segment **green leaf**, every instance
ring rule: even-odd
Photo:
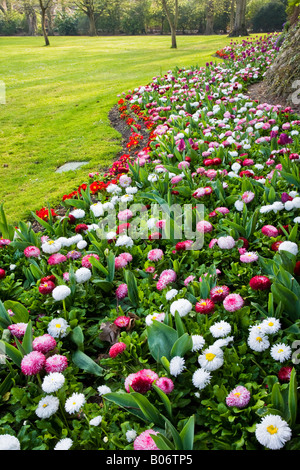
[[[14,323],[18,323],[20,322],[27,323],[29,319],[29,313],[27,309],[19,302],[14,301],[10,300],[8,300],[4,302],[4,306],[6,310],[10,309],[14,312],[14,316],[12,317],[11,317]]]
[[[80,326],[78,324],[72,331],[70,335],[70,339],[76,344],[79,350],[83,351],[84,347],[84,337],[83,332]]]
[[[33,347],[32,345],[33,339],[32,324],[31,320],[29,320],[24,336],[22,342],[22,346],[25,352],[25,354],[28,354],[33,351]]]
[[[173,445],[163,434],[160,433],[156,435],[152,434],[151,433],[151,437],[154,441],[157,446],[160,450],[174,450],[174,446]]]
[[[129,299],[132,303],[134,307],[137,307],[139,303],[139,296],[136,278],[135,277],[132,271],[126,271],[125,274],[126,283],[128,288],[128,297]]]
[[[6,329],[8,325],[11,325],[12,323],[11,317],[10,317],[5,308],[4,304],[0,301],[0,326],[4,329]]]
[[[123,408],[124,408],[134,415],[145,421],[147,421],[143,413],[140,409],[133,397],[132,394],[128,393],[123,393],[111,392],[113,393],[108,393],[104,395],[103,394],[103,398],[114,403]]]
[[[191,337],[188,333],[184,333],[181,337],[177,339],[173,346],[171,350],[171,358],[178,356],[183,357],[186,352],[191,351],[191,350],[193,346],[193,342]]]
[[[109,282],[113,282],[115,275],[115,256],[113,252],[110,252],[107,258],[108,272],[107,279]]]
[[[161,414],[157,408],[153,406],[147,398],[141,394],[136,392],[131,392],[131,394],[134,399],[136,403],[144,414],[145,418],[149,420],[149,422],[153,423],[160,427],[164,427],[164,421]]]
[[[97,376],[102,376],[103,374],[103,369],[94,361],[88,356],[86,354],[79,350],[78,350],[73,353],[72,358],[73,361],[75,365],[86,372],[90,373]]]
[[[12,387],[14,383],[13,376],[14,378],[14,374],[11,372],[10,372],[1,383],[0,386],[0,397],[3,397]]]
[[[194,415],[192,416],[191,416],[186,424],[180,433],[180,437],[182,441],[183,445],[183,450],[193,450],[194,444],[194,435],[195,419]]]
[[[8,343],[4,342],[0,340],[0,342],[1,350],[5,351],[5,353],[14,363],[16,365],[20,368],[21,366],[21,362],[23,358],[23,356],[19,350],[13,346]]]
[[[101,262],[93,256],[92,255],[89,259],[89,260],[93,267],[94,267],[100,271],[106,276],[108,276],[109,273],[107,269],[103,266]]]
[[[296,423],[297,413],[297,387],[296,372],[294,368],[293,368],[291,373],[289,385],[288,400],[288,406],[290,415],[290,419],[289,422],[291,427],[293,428]]]
[[[154,384],[152,386],[155,391],[156,391],[163,403],[170,419],[172,419],[173,414],[172,411],[172,406],[170,401],[167,395],[158,387]]]
[[[273,385],[271,396],[272,404],[272,405],[274,408],[279,410],[283,412],[283,414],[285,410],[285,406],[283,397],[280,390],[280,385],[278,382]]]
[[[176,328],[178,335],[178,337],[182,336],[185,332],[186,330],[184,325],[182,319],[177,311],[175,313],[175,320]]]
[[[174,344],[178,338],[178,333],[174,329],[163,323],[154,320],[151,326],[146,327],[148,342],[149,349],[151,354],[153,358],[159,362],[164,355],[169,361],[171,357],[171,350]]]

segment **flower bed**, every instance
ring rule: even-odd
[[[299,118],[292,110],[249,100],[246,86],[262,79],[278,52],[276,34],[244,41],[218,53],[227,59],[222,63],[171,71],[120,97],[118,104],[120,116],[132,130],[125,152],[104,175],[90,174],[89,181],[61,199],[66,213],[60,217],[51,207],[43,208],[34,215],[42,230],[36,234],[28,223],[20,222],[17,228],[8,225],[1,208],[0,270],[1,382],[0,449],[153,450],[228,450],[299,449],[297,409],[297,343],[300,323],[298,231],[300,201],[299,188]]]

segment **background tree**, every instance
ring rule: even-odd
[[[172,0],[174,1],[168,0],[161,0],[163,9],[164,9],[170,28],[171,34],[171,39],[172,43],[171,48],[177,48],[177,41],[176,36],[178,20],[178,0]]]
[[[248,32],[246,26],[246,12],[247,0],[236,0],[236,8],[234,26],[232,31],[230,32],[230,36],[233,37],[244,36],[248,36]]]
[[[41,13],[41,16],[42,30],[45,42],[45,45],[49,47],[50,43],[48,36],[46,24],[46,18],[48,10],[50,7],[52,0],[39,0],[39,4]]]
[[[96,23],[99,18],[105,10],[107,6],[108,0],[76,0],[75,3],[79,10],[83,12],[87,16],[89,23],[89,36],[97,36],[97,32]]]

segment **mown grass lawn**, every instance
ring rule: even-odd
[[[145,36],[140,37],[50,37],[51,47],[43,47],[43,37],[18,37],[0,38],[0,80],[4,81],[6,89],[6,105],[0,105],[0,202],[4,202],[4,207],[9,221],[14,223],[50,202],[53,207],[60,201],[63,194],[70,192],[87,179],[88,172],[106,168],[120,149],[121,135],[109,126],[108,111],[116,104],[119,94],[140,85],[147,84],[152,78],[178,66],[204,65],[207,61],[216,60],[212,56],[216,50],[230,43],[230,38],[223,36],[178,36],[178,50],[170,49],[170,36]],[[89,161],[89,164],[75,171],[59,174],[55,173],[56,168],[69,161]]]

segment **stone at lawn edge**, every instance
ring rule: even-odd
[[[84,161],[86,162],[79,162],[73,161],[75,162],[69,162],[63,165],[56,170],[56,173],[60,173],[68,171],[73,171],[79,168],[84,165],[88,164],[90,162]]]

